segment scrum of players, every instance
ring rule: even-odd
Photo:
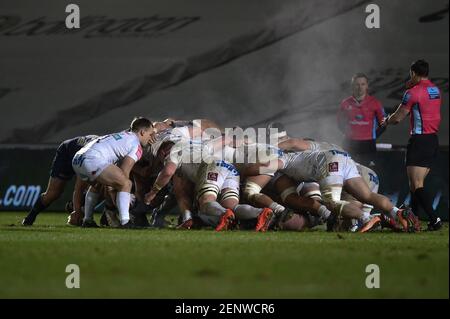
[[[167,213],[179,214],[175,229],[189,229],[210,228],[220,231],[243,229],[264,232],[271,230],[301,231],[318,227],[333,231],[366,232],[382,228],[406,232],[420,231],[420,222],[409,207],[398,208],[386,197],[378,193],[379,180],[377,174],[369,168],[354,162],[349,154],[338,145],[288,136],[282,124],[272,123],[266,129],[266,136],[249,136],[241,128],[223,129],[219,124],[207,119],[187,121],[169,119],[159,122],[151,122],[148,118],[139,117],[132,120],[129,130],[100,136],[91,135],[73,138],[60,144],[53,161],[47,190],[40,196],[21,224],[31,227],[39,214],[61,196],[69,179],[76,178],[72,201],[67,204],[69,225],[90,228],[99,227],[94,218],[94,210],[103,208],[100,226],[122,228],[169,227]]]

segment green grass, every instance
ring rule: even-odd
[[[449,253],[448,249],[449,237],[448,226],[438,232],[426,232],[415,234],[397,234],[385,232],[363,234],[333,233],[314,231],[303,233],[281,232],[258,233],[243,231],[217,233],[209,230],[194,231],[156,230],[83,229],[65,226],[66,214],[41,213],[34,227],[26,228],[19,225],[24,213],[2,213],[0,215],[0,298],[173,298],[449,298]],[[67,289],[65,285],[66,276],[65,269],[67,264],[79,264],[81,274],[81,289]],[[380,268],[381,288],[368,290],[365,285],[366,274],[365,267],[369,264],[377,264]]]

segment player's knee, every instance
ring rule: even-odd
[[[410,189],[413,193],[414,192],[418,189],[423,187],[423,181],[421,180],[416,179],[414,180],[410,180]]]
[[[131,191],[132,187],[132,183],[130,179],[124,178],[115,183],[115,188],[120,191],[129,192]]]
[[[320,190],[313,190],[306,192],[303,196],[307,197],[320,201],[322,200],[322,196]]]
[[[47,203],[51,203],[54,201],[55,201],[62,195],[63,191],[64,190],[50,190],[45,192],[41,195],[41,197],[43,202]]]
[[[292,195],[297,195],[297,192],[295,187],[288,187],[288,188],[282,191],[280,195],[281,198],[283,203],[285,203],[288,197]]]
[[[197,195],[197,199],[199,203],[200,207],[207,203],[212,201],[216,201],[217,197],[218,197],[219,191],[218,187],[214,185],[205,185],[199,189]]]
[[[221,200],[222,203],[226,202],[227,203],[236,203],[236,206],[239,202],[239,194],[238,190],[230,188],[229,188],[222,191],[220,200]]]

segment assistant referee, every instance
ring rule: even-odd
[[[411,207],[415,212],[419,205],[423,208],[429,218],[428,230],[439,230],[442,226],[441,220],[436,215],[433,209],[433,201],[432,196],[424,189],[424,182],[439,151],[438,132],[441,120],[440,110],[441,104],[441,94],[437,86],[428,79],[429,69],[429,64],[424,60],[418,60],[413,62],[410,68],[410,79],[407,85],[407,91],[405,92],[401,103],[395,112],[384,120],[383,125],[397,124],[410,114],[410,138],[407,146],[406,161],[407,175],[408,175],[411,194]]]

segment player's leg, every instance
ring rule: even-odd
[[[427,215],[430,221],[429,226],[429,230],[436,230],[442,227],[442,225],[440,221],[434,212],[433,205],[433,200],[431,195],[427,191],[424,187],[424,182],[426,178],[429,173],[430,169],[426,167],[412,166],[407,166],[407,172],[411,194],[412,200],[417,202],[423,208]]]
[[[104,185],[110,186],[114,188],[117,192],[116,197],[116,205],[119,211],[120,220],[122,225],[126,225],[130,221],[129,213],[129,209],[131,197],[130,192],[131,192],[132,184],[131,180],[126,177],[122,170],[118,167],[114,165],[109,165],[103,169],[99,175],[97,176],[96,181]]]
[[[226,177],[228,176],[228,172],[225,168],[220,166],[214,162],[209,164],[203,164],[200,169],[198,177],[197,190],[196,190],[199,209],[199,215],[207,215],[209,220],[217,220],[218,222],[216,227],[216,231],[227,230],[235,218],[233,211],[222,206],[217,200],[219,194]]]
[[[177,226],[177,228],[186,229],[190,229],[193,224],[192,207],[194,195],[193,194],[194,185],[188,179],[178,175],[173,175],[173,191],[179,208],[181,213],[181,224]]]
[[[57,177],[50,177],[48,183],[46,191],[40,195],[34,204],[32,208],[28,214],[22,222],[22,225],[27,226],[31,226],[34,222],[37,216],[40,212],[44,210],[52,203],[61,196],[64,190],[67,181]]]
[[[73,207],[73,211],[69,214],[67,225],[80,226],[82,222],[84,215],[82,208],[83,196],[85,192],[89,185],[86,181],[84,181],[77,177],[75,183],[74,190],[72,198]]]
[[[232,209],[237,219],[244,220],[256,219],[257,221],[255,229],[257,231],[266,231],[273,213],[271,209],[266,207],[262,208],[257,208],[253,206],[246,204],[239,204],[239,190],[240,178],[230,173],[225,180],[223,186],[221,193],[221,202],[222,206]]]
[[[400,222],[404,230],[408,230],[411,231],[418,227],[417,222],[409,212],[405,210],[400,209],[393,205],[387,197],[380,194],[375,193],[371,192],[367,185],[361,177],[355,177],[345,181],[345,189],[358,200],[364,203],[367,203],[384,212],[388,214],[393,218]]]
[[[279,193],[282,200],[282,203],[296,210],[300,210],[305,212],[309,212],[317,215],[321,217],[322,219],[327,220],[331,213],[327,208],[327,207],[311,197],[299,196],[297,192],[297,186],[295,182],[286,175],[282,175],[275,183],[275,190]]]
[[[101,196],[101,194],[100,185],[93,185],[88,188],[85,197],[84,212],[84,216],[83,220],[82,227],[94,227],[94,228],[98,227],[93,218],[94,210],[95,207],[99,200]]]
[[[254,206],[260,208],[270,208],[277,217],[287,209],[284,206],[275,201],[269,196],[261,193],[261,190],[273,179],[279,176],[274,177],[269,175],[258,175],[256,176],[251,176],[247,177],[244,188],[243,193],[244,201],[245,201]]]

